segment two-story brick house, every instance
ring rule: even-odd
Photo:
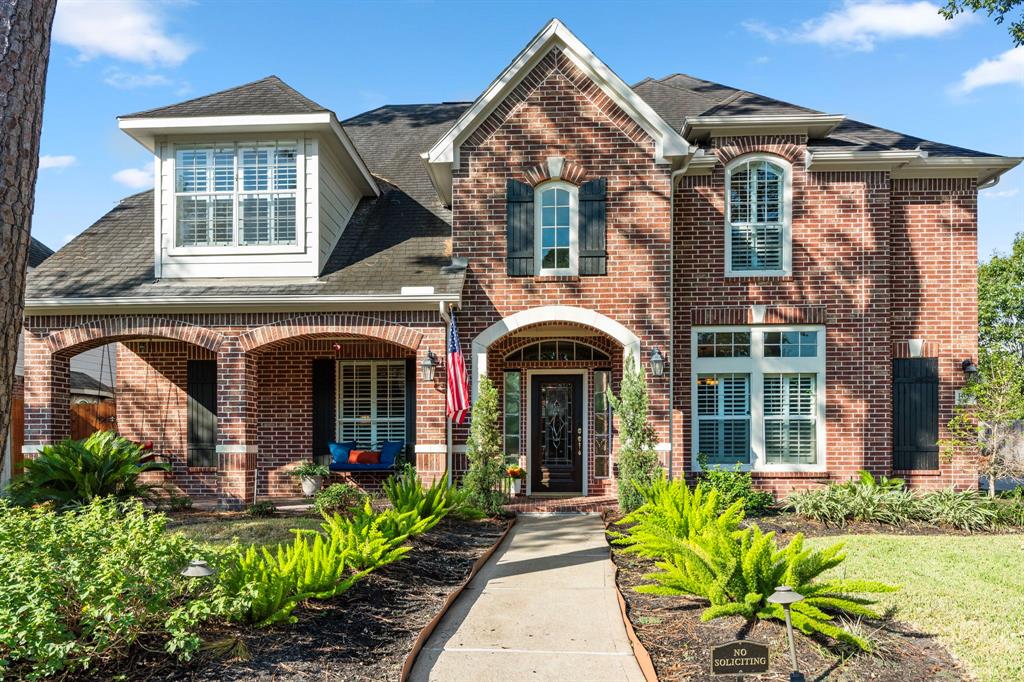
[[[427,476],[464,469],[466,426],[451,428],[444,415],[444,371],[420,371],[435,355],[443,365],[450,311],[455,313],[474,389],[486,374],[501,391],[506,451],[530,471],[526,492],[595,495],[613,492],[617,439],[605,395],[617,389],[626,358],[636,358],[647,372],[658,450],[671,477],[699,471],[698,452],[711,463],[749,466],[759,483],[778,492],[849,477],[859,469],[900,474],[921,486],[975,485],[969,461],[941,459],[935,446],[976,351],[976,194],[1020,161],[932,142],[680,74],[627,85],[558,21],[551,21],[474,102],[387,106],[342,121],[274,77],[189,101],[119,118],[120,127],[155,155],[155,190],[131,196],[47,261],[29,280],[26,333],[26,450],[66,435],[67,359],[93,346],[118,341],[119,428],[128,436],[152,441],[175,462],[172,481],[193,495],[217,496],[227,504],[295,492],[286,470],[303,459],[326,457],[329,441],[401,442]]]

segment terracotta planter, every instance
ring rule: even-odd
[[[301,485],[304,497],[312,497],[321,489],[323,482],[323,477],[319,476],[303,476],[301,479]]]

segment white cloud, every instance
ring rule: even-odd
[[[1012,198],[1016,196],[1020,193],[1018,188],[1005,188],[1007,189],[995,190],[987,190],[980,193],[981,198],[994,199]]]
[[[982,87],[1003,84],[1016,84],[1024,86],[1024,45],[1007,50],[993,59],[987,59],[964,73],[960,81],[950,89],[954,94],[963,95]]]
[[[74,239],[77,235],[73,234],[65,234],[63,238],[62,237],[62,242],[61,244],[62,246],[67,244]]]
[[[90,2],[86,0],[61,0],[56,13],[53,30],[53,40],[78,50],[80,59],[84,61],[103,56],[150,65],[157,64],[172,66],[180,64],[195,50],[183,37],[168,35],[160,5],[139,0],[111,0],[103,2]]]
[[[136,74],[125,72],[117,68],[106,70],[104,77],[104,82],[116,88],[123,89],[132,89],[140,87],[167,86],[172,84],[172,80],[161,74],[154,73],[142,74]]]
[[[154,165],[152,161],[139,168],[128,168],[120,170],[113,174],[112,179],[132,189],[144,189],[152,186],[154,179]]]
[[[970,15],[961,15],[955,20],[946,20],[938,13],[939,6],[923,1],[909,3],[887,2],[883,0],[870,0],[866,2],[848,2],[840,9],[806,21],[794,30],[768,26],[760,22],[744,21],[743,26],[749,31],[773,42],[781,40],[813,43],[825,46],[865,51],[873,50],[877,41],[892,39],[939,36],[957,29],[962,22],[970,21]]]
[[[75,156],[71,155],[41,155],[39,159],[39,169],[61,169],[66,168],[75,164],[77,160]]]

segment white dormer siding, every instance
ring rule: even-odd
[[[320,228],[318,241],[319,263],[319,271],[322,271],[356,208],[362,196],[360,189],[345,170],[337,153],[328,145],[319,145],[319,154],[315,153],[318,146],[316,140],[312,140],[312,152],[308,152],[311,144],[307,142],[307,155],[317,158],[317,163],[307,164],[307,174],[311,166],[319,171],[319,193],[307,201],[308,210],[307,215],[319,215]]]

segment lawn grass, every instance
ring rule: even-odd
[[[184,519],[170,523],[168,527],[169,532],[179,531],[196,540],[213,544],[228,544],[235,537],[243,544],[253,544],[268,545],[293,541],[294,535],[289,529],[319,529],[323,519],[295,516],[260,518],[243,517]]]
[[[808,542],[819,548],[840,541],[846,543],[847,561],[832,571],[836,576],[878,580],[902,586],[900,591],[879,596],[881,603],[898,607],[897,618],[934,635],[982,680],[1019,680],[1024,678],[1024,535],[926,536],[851,535],[847,536],[816,538]]]

